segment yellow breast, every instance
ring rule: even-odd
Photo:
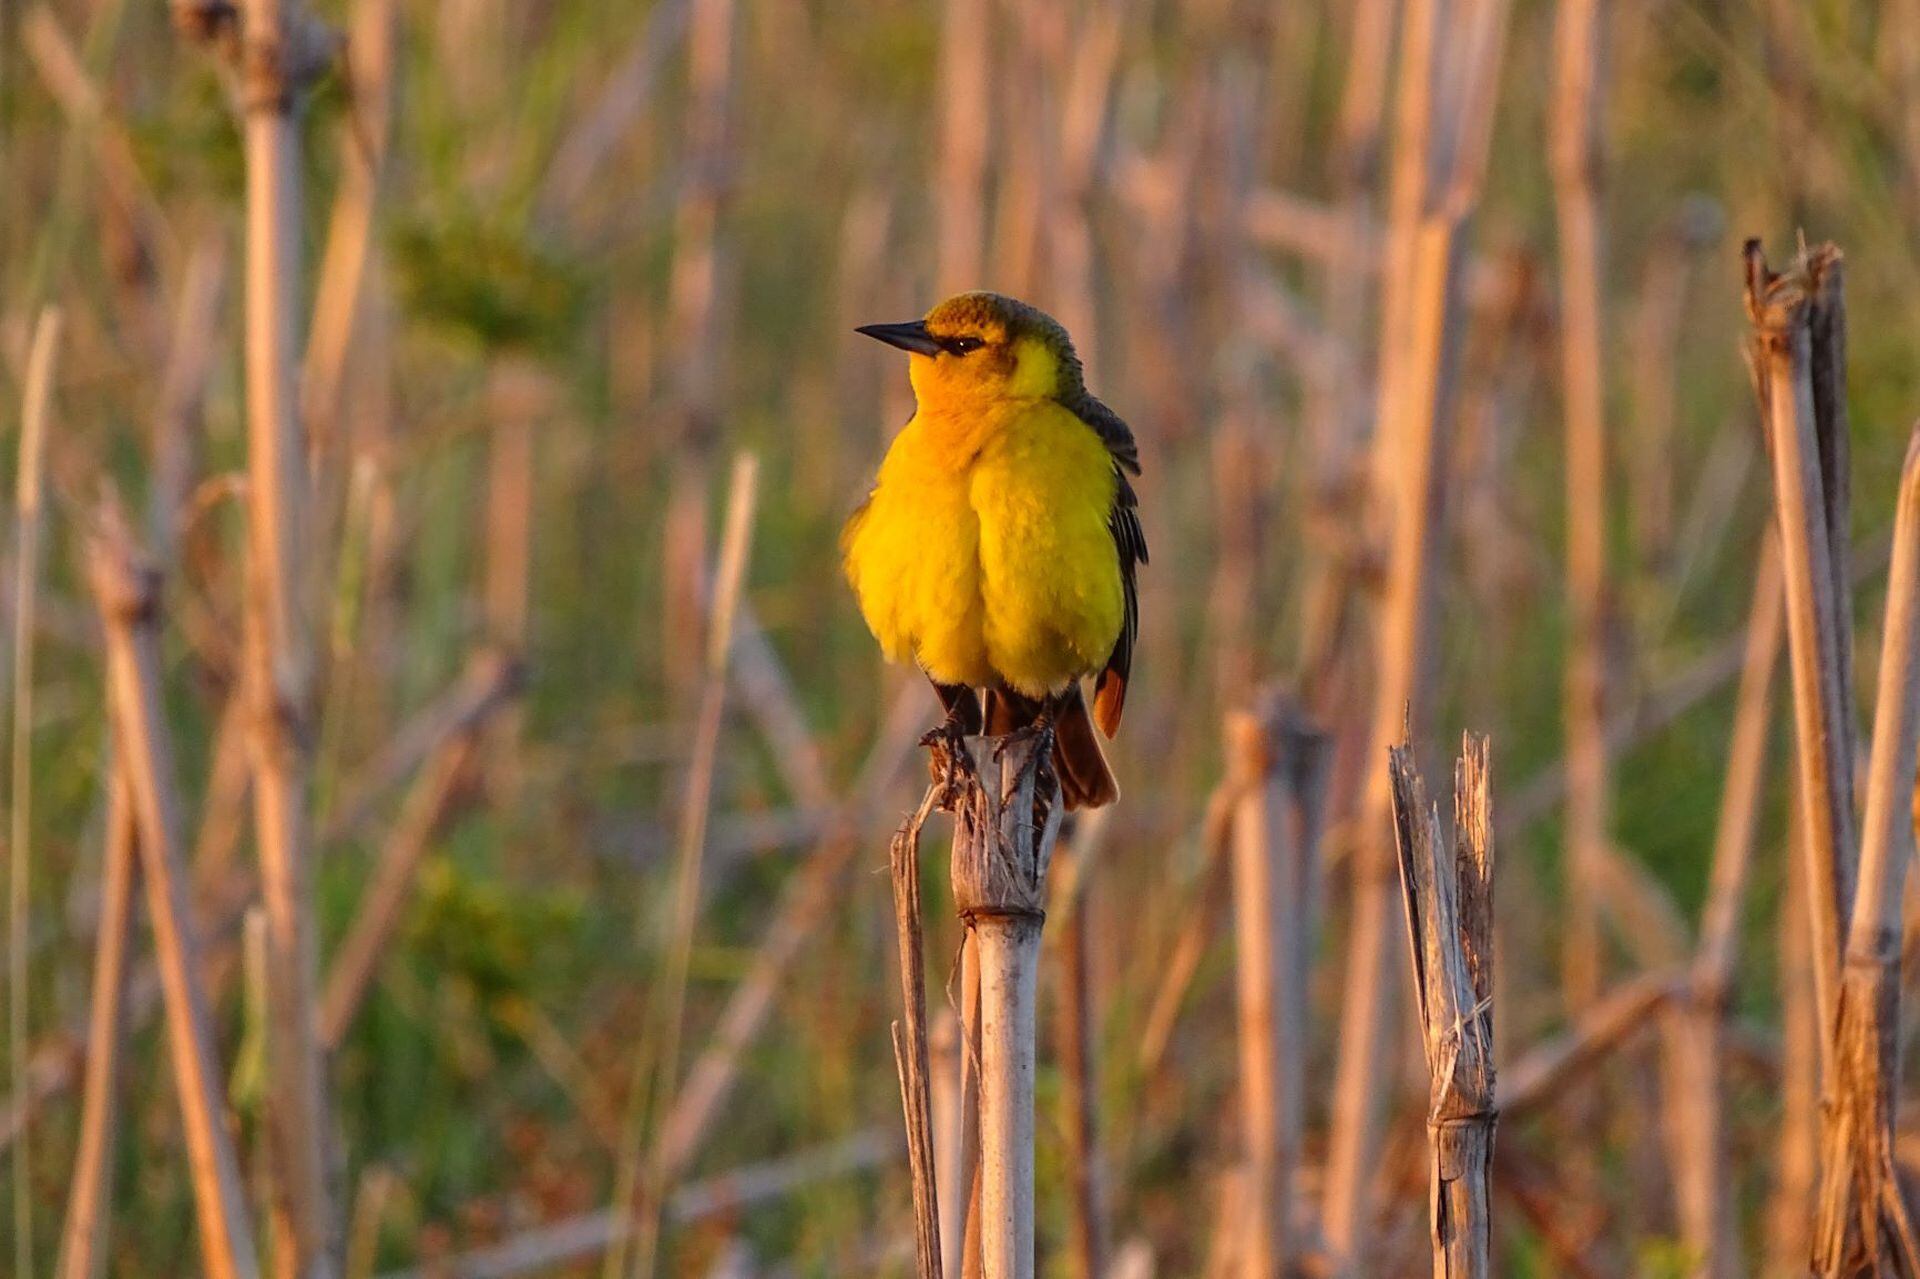
[[[1017,400],[961,416],[921,413],[895,438],[870,499],[850,521],[843,539],[847,572],[869,626],[890,658],[915,661],[939,682],[980,686],[1002,683],[1033,697],[1052,692],[1103,666],[1119,635],[1124,608],[1118,558],[1106,523],[1116,488],[1112,459],[1095,433],[1068,410],[1052,401]]]

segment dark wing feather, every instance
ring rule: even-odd
[[[1128,475],[1140,475],[1138,449],[1133,434],[1124,421],[1098,399],[1084,393],[1068,402],[1068,407],[1097,433],[1114,460],[1116,487],[1108,522],[1120,565],[1124,602],[1123,626],[1117,642],[1097,680],[1094,707],[1095,717],[1103,732],[1112,737],[1118,729],[1139,628],[1137,569],[1148,562],[1148,551],[1137,509],[1137,497]]]

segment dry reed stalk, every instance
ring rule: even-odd
[[[920,831],[933,809],[938,790],[930,787],[918,810],[893,834],[889,852],[904,1019],[892,1025],[892,1040],[904,1111],[914,1208],[917,1272],[921,1279],[942,1279],[941,1235],[927,1023],[919,847]]]
[[[1441,836],[1437,806],[1430,805],[1409,745],[1395,748],[1390,757],[1394,819],[1416,995],[1431,1082],[1428,1114],[1433,1272],[1437,1279],[1491,1279],[1491,1178],[1495,1125],[1493,1037],[1493,858],[1487,738],[1466,736],[1456,768],[1452,847]]]
[[[1173,1037],[1173,1028],[1215,930],[1216,919],[1226,887],[1233,832],[1233,812],[1240,795],[1229,782],[1221,782],[1208,797],[1200,825],[1201,862],[1198,890],[1165,961],[1159,965],[1162,976],[1147,1009],[1146,1027],[1140,1034],[1139,1066],[1142,1074],[1155,1075]]]
[[[57,1275],[62,1279],[101,1279],[106,1275],[113,1206],[112,1187],[119,1119],[119,1092],[126,1021],[125,1000],[135,928],[134,898],[139,884],[134,808],[126,776],[117,765],[110,765],[100,913],[97,930],[79,1140],[72,1173]]]
[[[1607,433],[1602,342],[1602,237],[1597,189],[1602,29],[1600,0],[1561,0],[1557,10],[1550,155],[1561,256],[1561,344],[1565,423],[1566,579],[1570,620],[1563,692],[1567,782],[1566,799],[1567,921],[1563,959],[1563,983],[1568,1008],[1576,1014],[1598,997],[1602,987],[1602,942],[1597,881],[1608,855],[1610,786],[1604,727],[1608,701],[1605,648],[1606,610]]]
[[[376,225],[376,209],[390,141],[399,35],[395,0],[354,0],[347,37],[346,77],[349,107],[340,134],[340,174],[318,274],[301,382],[301,405],[311,452],[317,456],[328,454],[343,445],[337,426],[343,387],[358,319],[364,314],[362,296]]]
[[[72,125],[77,140],[91,144],[107,202],[106,216],[119,218],[129,230],[136,257],[151,256],[165,262],[172,257],[173,244],[165,214],[145,178],[135,141],[121,120],[114,118],[80,50],[76,49],[53,12],[37,4],[19,16],[18,37],[40,80]]]
[[[740,1217],[759,1205],[777,1200],[826,1180],[874,1169],[897,1159],[897,1141],[891,1133],[865,1129],[833,1142],[760,1163],[734,1168],[676,1190],[666,1208],[666,1218],[677,1224],[691,1224],[719,1217]],[[500,1243],[419,1268],[387,1273],[383,1279],[504,1279],[527,1274],[551,1275],[557,1268],[589,1258],[615,1244],[626,1227],[614,1210],[605,1209],[528,1230]]]
[[[813,937],[836,900],[836,885],[860,847],[859,828],[886,803],[885,793],[909,746],[922,728],[925,691],[909,687],[897,698],[848,801],[825,824],[817,844],[786,887],[743,978],[720,1015],[707,1048],[697,1057],[659,1128],[669,1182],[677,1181],[685,1170],[738,1079],[742,1054],[764,1025],[779,990],[801,948]]]
[[[809,728],[793,682],[749,603],[742,601],[737,611],[731,672],[739,698],[753,718],[793,799],[810,811],[823,812],[831,806],[834,795],[819,742]]]
[[[1807,252],[1784,276],[1770,272],[1757,240],[1745,246],[1747,308],[1753,329],[1749,355],[1773,463],[1776,514],[1782,542],[1799,769],[1813,928],[1813,958],[1818,1025],[1834,1025],[1843,932],[1850,912],[1857,867],[1851,662],[1850,578],[1846,570],[1847,537],[1846,426],[1844,411],[1844,310],[1841,295],[1841,254],[1832,244]],[[1831,1080],[1829,1046],[1824,1034],[1819,1038],[1823,1079]]]
[[[12,669],[12,735],[9,811],[8,971],[10,1071],[16,1094],[26,1082],[28,1049],[29,953],[28,935],[31,880],[31,744],[34,706],[33,691],[34,653],[43,525],[43,475],[47,433],[63,319],[59,307],[47,307],[37,317],[30,346],[24,389],[16,485],[14,556],[15,574]],[[34,1272],[30,1128],[24,1115],[12,1152],[15,1257],[20,1275]]]
[[[253,1279],[260,1274],[238,1163],[225,1121],[223,1087],[209,1009],[199,982],[198,944],[180,860],[180,811],[174,783],[172,738],[162,705],[158,575],[133,546],[117,507],[106,505],[88,548],[88,572],[105,627],[109,704],[119,766],[125,768],[138,828],[136,839],[166,1006],[172,1063],[188,1148],[203,1264],[211,1279]]]
[[[1506,1073],[1502,1112],[1512,1121],[1535,1109],[1552,1104],[1564,1096],[1573,1082],[1649,1028],[1659,1011],[1684,989],[1685,974],[1675,972],[1648,972],[1624,982],[1595,1002],[1568,1029],[1522,1054]]]
[[[1825,1278],[1870,1273],[1920,1274],[1920,1236],[1900,1183],[1893,1152],[1898,1088],[1901,908],[1908,866],[1913,857],[1916,757],[1920,755],[1920,429],[1911,438],[1900,480],[1892,565],[1890,570],[1857,886],[1834,1017],[1812,1252],[1812,1271]]]
[[[1070,1273],[1082,1279],[1097,1279],[1106,1269],[1108,1231],[1098,1119],[1099,1099],[1096,1066],[1095,1023],[1087,931],[1081,910],[1056,925],[1057,944],[1055,1042],[1060,1076],[1059,1123],[1063,1133],[1063,1155],[1069,1181],[1068,1256]],[[1063,844],[1056,850],[1056,874],[1062,873],[1078,850]]]
[[[1806,827],[1799,810],[1805,799],[1796,786],[1786,854],[1785,883],[1777,914],[1777,944],[1782,1036],[1780,1084],[1783,1106],[1771,1194],[1766,1212],[1767,1273],[1779,1279],[1804,1279],[1819,1159],[1821,1040],[1812,976],[1811,923],[1805,904],[1811,861],[1796,844],[1806,841]]]
[[[960,1105],[960,1142],[957,1156],[958,1172],[956,1191],[960,1206],[943,1240],[943,1260],[949,1273],[971,1279],[980,1275],[980,1164],[979,1085],[981,1020],[979,950],[969,937],[963,937],[960,959],[960,1067],[958,1081]]]
[[[670,940],[659,999],[664,1009],[653,1066],[654,1114],[664,1116],[678,1086],[685,992],[699,913],[702,870],[723,719],[735,613],[744,586],[757,500],[758,462],[756,455],[742,452],[734,461],[707,635],[704,679],[682,810],[672,907]],[[644,1181],[637,1125],[645,1092],[638,1069],[644,1059],[636,1055],[636,1076],[629,1118],[630,1145],[618,1171],[615,1210],[632,1212],[638,1191],[631,1274],[651,1276],[659,1241],[661,1205],[673,1172],[663,1130],[645,1150]],[[627,1258],[625,1244],[610,1250],[604,1274],[613,1279],[623,1274]]]
[[[1259,714],[1239,713],[1227,717],[1226,750],[1236,801],[1232,824],[1240,1086],[1240,1125],[1245,1141],[1244,1233],[1240,1243],[1241,1272],[1249,1277],[1292,1274],[1306,1248],[1292,1228],[1304,1144],[1306,1062],[1318,829],[1327,744],[1288,702],[1276,699]]]
[[[1424,723],[1431,607],[1437,572],[1452,382],[1449,374],[1458,326],[1452,320],[1460,284],[1458,262],[1483,174],[1507,16],[1505,0],[1481,0],[1440,31],[1437,0],[1408,0],[1402,45],[1401,114],[1397,129],[1391,236],[1384,289],[1379,414],[1373,469],[1377,490],[1391,505],[1386,581],[1380,607],[1371,739],[1378,752],[1398,741],[1407,716]],[[1363,839],[1354,861],[1354,903],[1323,1212],[1323,1234],[1340,1270],[1357,1265],[1370,1214],[1366,1196],[1378,1141],[1380,1096],[1386,1084],[1394,983],[1389,962],[1393,856],[1382,841],[1390,802],[1384,775],[1374,772],[1361,807]]]
[[[1091,811],[1073,830],[1070,838],[1056,846],[1049,911],[1056,925],[1055,1040],[1059,1074],[1059,1125],[1064,1135],[1063,1154],[1069,1180],[1069,1251],[1071,1273],[1090,1279],[1106,1273],[1109,1248],[1106,1160],[1101,1141],[1097,1030],[1099,1019],[1089,933],[1089,869],[1097,862],[1111,808]]]
[[[450,809],[477,749],[473,736],[465,735],[450,740],[428,763],[409,792],[326,977],[319,1009],[319,1036],[328,1051],[337,1051],[376,979],[381,962],[404,917],[423,858]]]
[[[672,686],[690,692],[699,686],[698,655],[706,595],[704,555],[711,456],[723,401],[725,334],[728,324],[725,290],[732,260],[720,231],[721,216],[731,184],[733,99],[738,77],[736,0],[691,0],[688,39],[688,100],[685,119],[686,167],[675,216],[669,304],[672,326],[673,412],[678,453],[668,505],[667,586],[662,613]]]
[[[338,1270],[338,1221],[332,1194],[324,1059],[315,1012],[316,941],[313,934],[306,736],[312,701],[311,636],[304,598],[308,469],[298,404],[298,299],[302,274],[302,197],[300,109],[305,92],[334,57],[335,35],[294,0],[244,0],[233,9],[210,0],[175,0],[175,23],[229,57],[242,112],[247,187],[245,379],[248,453],[248,547],[243,680],[248,697],[255,819],[268,931],[268,981],[271,988],[268,1087],[276,1217],[291,1223],[290,1264],[301,1275],[329,1276]]]
[[[1740,921],[1765,781],[1774,674],[1779,662],[1784,616],[1779,543],[1771,529],[1763,538],[1749,615],[1745,663],[1739,687],[1705,904],[1686,1000],[1668,1012],[1667,1125],[1680,1237],[1704,1279],[1735,1279],[1743,1272],[1738,1225],[1727,1177],[1728,1146],[1723,1103],[1727,1006],[1734,982]]]
[[[939,217],[936,274],[938,291],[945,294],[981,286],[985,237],[984,205],[992,112],[989,85],[993,10],[964,0],[944,0],[939,66],[940,108],[940,146],[935,207]]]
[[[1658,234],[1642,269],[1630,340],[1631,444],[1624,459],[1633,515],[1632,524],[1639,566],[1657,570],[1668,564],[1676,533],[1674,490],[1676,401],[1678,388],[1677,356],[1692,271],[1692,256],[1706,221],[1687,210],[1673,220],[1673,225]]]
[[[936,1184],[940,1219],[942,1269],[945,1274],[960,1275],[966,1214],[963,1207],[970,1197],[970,1168],[963,1178],[962,1146],[967,1139],[962,1127],[961,1079],[962,1034],[958,1012],[949,1006],[936,1014],[930,1032],[932,1092]]]
[[[385,744],[339,792],[340,797],[321,825],[321,845],[335,845],[363,833],[373,820],[383,796],[403,784],[450,741],[473,733],[498,711],[503,702],[517,693],[524,678],[524,667],[510,655],[494,648],[482,648],[470,658],[457,683],[389,735]]]
[[[977,754],[971,745],[934,739],[932,749],[940,806],[954,814],[952,873],[955,907],[979,956],[979,1025],[980,1259],[984,1279],[1030,1279],[1034,1271],[1034,1097],[1038,968],[1048,868],[1064,812],[1050,764],[1051,732],[1043,730],[980,740]]]

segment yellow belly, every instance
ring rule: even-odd
[[[1107,524],[1115,486],[1111,457],[1091,429],[1058,404],[1029,402],[1011,407],[998,418],[965,426],[920,414],[896,437],[868,504],[851,520],[845,536],[846,568],[867,623],[890,658],[915,661],[939,682],[980,686],[1003,684],[1030,696],[1042,696],[1102,667],[1121,632],[1123,601],[1118,559]]]

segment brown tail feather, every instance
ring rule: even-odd
[[[1117,783],[1106,760],[1081,690],[1076,683],[1056,701],[1054,711],[1055,737],[1053,759],[1067,810],[1101,807],[1115,801],[1119,795]]]

